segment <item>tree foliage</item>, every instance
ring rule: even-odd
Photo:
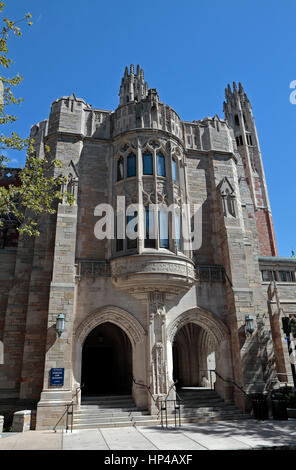
[[[11,219],[17,223],[19,232],[32,236],[39,236],[38,224],[41,215],[54,213],[57,202],[65,198],[69,204],[73,204],[74,200],[73,195],[67,192],[63,194],[62,189],[67,181],[67,177],[56,176],[56,169],[61,167],[61,163],[52,157],[49,146],[45,146],[43,159],[36,155],[33,138],[21,138],[15,131],[10,134],[0,133],[0,171],[7,170],[10,160],[8,151],[26,151],[27,156],[25,167],[18,172],[19,185],[11,184],[0,186],[0,228]],[[23,99],[14,97],[13,88],[20,84],[23,78],[18,74],[12,77],[5,77],[5,71],[14,63],[8,54],[8,41],[10,36],[22,37],[20,23],[24,23],[28,26],[32,26],[31,14],[27,13],[21,20],[14,21],[4,17],[2,29],[0,33],[0,125],[12,124],[17,120],[17,116],[6,111],[13,105],[18,105]],[[0,15],[2,15],[5,3],[0,1]]]

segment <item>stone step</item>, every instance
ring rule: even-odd
[[[139,416],[150,416],[147,410],[146,412],[134,411],[136,412],[122,412],[118,413],[114,412],[96,413],[75,413],[74,417],[79,419],[98,418],[108,418],[108,417],[112,418],[118,416],[130,417]]]
[[[138,408],[135,405],[131,406],[109,406],[91,405],[80,405],[80,408],[76,410],[77,414],[80,411],[98,411],[103,413],[105,411],[124,411],[128,412],[135,411],[144,411],[147,409],[142,407]]]
[[[97,423],[120,422],[125,421],[123,422],[130,421],[147,421],[147,419],[155,419],[158,417],[149,415],[148,417],[139,415],[134,417],[125,416],[103,417],[97,417],[99,418],[92,417],[86,418],[88,419],[82,418],[78,418],[74,417],[73,422],[73,423],[78,424],[85,423]]]
[[[109,402],[107,403],[114,401],[133,401],[133,399],[131,395],[109,395],[111,396],[105,395],[98,395],[96,396],[82,396],[81,399],[82,402],[86,401],[91,402],[95,401],[95,402],[99,401],[100,402]]]
[[[96,423],[78,424],[73,425],[73,429],[88,429],[99,428],[116,427],[139,426],[161,426],[160,418],[156,419],[149,419],[141,421],[139,420],[132,421],[112,422],[101,423],[103,422]],[[181,424],[192,423],[202,423],[220,421],[228,421],[233,420],[238,421],[243,420],[250,419],[249,415],[238,414],[232,417],[226,416],[218,416],[196,417],[189,417],[181,419]],[[175,426],[175,418],[168,418],[168,425]]]
[[[121,426],[130,426],[159,425],[161,421],[161,415],[149,415],[147,409],[143,408],[137,408],[131,396],[121,396],[115,396],[85,397],[79,409],[74,411],[73,425],[74,429],[80,429]],[[213,390],[191,390],[179,392],[181,400],[180,410],[181,418],[181,423],[202,422],[230,420],[240,420],[251,418],[235,407],[232,402],[226,402]],[[175,417],[177,422],[179,417],[178,412],[173,409],[173,402],[169,403],[167,419],[169,425],[175,425]],[[163,413],[163,418],[165,421],[165,416]]]
[[[123,407],[121,408],[135,407],[135,403],[132,401],[120,401],[100,402],[101,401],[86,402],[85,401],[81,403],[81,406],[97,406],[103,408],[114,408]]]
[[[216,397],[215,398],[205,399],[207,398],[202,399],[198,399],[194,400],[190,399],[191,400],[183,399],[181,398],[180,402],[183,404],[198,404],[217,403],[221,404],[226,402],[220,398]]]

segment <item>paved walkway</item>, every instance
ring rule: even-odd
[[[144,426],[140,427],[121,427],[80,430],[76,430],[71,433],[66,434],[61,431],[56,432],[50,431],[30,431],[23,433],[3,433],[0,439],[0,450],[106,450],[233,450],[246,450],[270,448],[291,448],[296,449],[296,420],[280,421],[259,421],[248,420],[244,421],[217,422],[198,424],[184,424],[179,430],[172,427],[164,431],[159,427]]]

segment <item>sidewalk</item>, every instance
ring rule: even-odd
[[[139,427],[121,427],[80,430],[76,430],[72,433],[64,433],[60,430],[56,434],[52,431],[30,431],[23,433],[3,433],[0,439],[0,450],[107,450],[245,450],[272,448],[285,448],[296,449],[296,420],[280,421],[261,421],[247,420],[245,421],[217,422],[198,424],[186,424],[177,429],[171,427],[167,430],[156,427],[143,426]]]

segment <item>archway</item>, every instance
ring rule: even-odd
[[[132,345],[126,333],[119,327],[113,323],[109,322],[105,322],[95,327],[88,335],[84,342],[82,350],[82,362],[81,381],[84,386],[82,390],[82,395],[85,396],[110,394],[130,394],[132,385]]]
[[[179,380],[181,386],[210,386],[211,382],[211,375],[205,372],[210,369],[216,369],[218,374],[225,379],[231,379],[233,376],[233,370],[231,352],[231,344],[229,330],[223,321],[216,315],[209,311],[199,307],[195,307],[183,313],[174,319],[170,324],[168,328],[168,367],[169,377]],[[227,383],[217,376],[215,382],[215,374],[213,373],[212,378],[215,383],[215,389],[223,398],[227,398],[229,391],[227,387]]]
[[[212,335],[195,323],[189,322],[181,327],[177,332],[174,338],[173,347],[173,378],[177,383],[177,387],[207,387],[214,384],[215,379],[214,375],[209,371],[215,369],[215,344]]]

